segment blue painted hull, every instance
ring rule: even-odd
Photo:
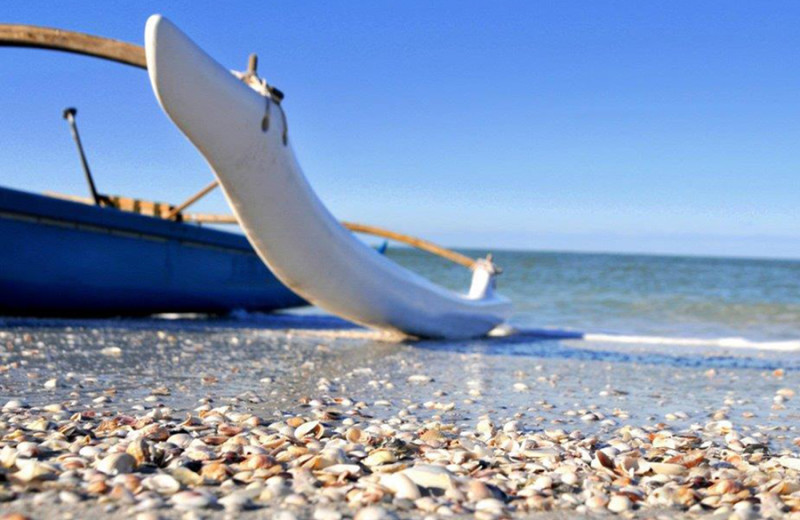
[[[0,314],[22,316],[99,316],[144,315],[158,313],[224,313],[236,309],[267,311],[305,305],[304,301],[279,282],[257,256],[244,236],[196,226],[7,189],[0,187]]]

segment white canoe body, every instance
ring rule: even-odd
[[[210,163],[241,226],[259,255],[280,280],[305,299],[334,314],[359,324],[419,337],[464,338],[483,336],[504,321],[512,311],[508,299],[494,293],[494,273],[490,263],[480,263],[473,273],[472,287],[468,295],[455,294],[400,266],[374,251],[338,223],[317,197],[306,180],[291,148],[285,139],[285,120],[281,109],[258,84],[250,86],[216,62],[167,19],[155,14],[147,22],[145,37],[147,64],[152,86],[164,111]]]

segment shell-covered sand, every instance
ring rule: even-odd
[[[716,351],[680,351],[648,358],[646,350],[623,346],[588,347],[565,341],[497,339],[457,343],[392,343],[365,330],[313,317],[266,319],[258,322],[133,320],[129,321],[6,321],[0,333],[0,512],[38,518],[81,517],[198,518],[209,517],[312,518],[317,520],[440,517],[502,518],[541,515],[567,518],[579,514],[638,517],[718,515],[723,518],[800,516],[800,414],[795,355]]]

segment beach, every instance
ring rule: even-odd
[[[642,3],[511,2],[500,5],[300,3],[283,10],[259,1],[220,10],[218,3],[125,2],[104,10],[90,4],[15,2],[0,25],[7,97],[0,193],[0,520],[64,518],[346,520],[584,518],[800,519],[800,242],[797,227],[797,68],[790,65],[797,38],[798,5]],[[75,67],[53,53],[80,55]]]
[[[797,360],[794,352],[689,347],[649,357],[652,346],[588,342],[522,335],[462,342],[399,342],[331,317],[313,314],[209,319],[51,320],[5,319],[2,325],[1,448],[3,513],[20,512],[32,518],[94,516],[156,518],[250,517],[255,518],[372,518],[465,517],[487,518],[618,514],[640,518],[709,515],[730,518],[785,515],[800,505]]]

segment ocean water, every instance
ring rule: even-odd
[[[495,262],[504,269],[498,280],[498,290],[514,303],[513,326],[530,334],[579,336],[586,341],[636,345],[711,346],[800,351],[800,261],[546,252],[518,252],[494,251]],[[464,292],[468,287],[470,274],[466,269],[421,252],[402,248],[390,248],[387,255],[395,261],[451,289]],[[473,257],[486,255],[486,251],[462,251]]]
[[[720,367],[733,366],[766,369],[783,368],[800,371],[800,261],[521,251],[494,251],[495,262],[504,270],[498,280],[498,291],[512,300],[514,311],[509,323],[516,332],[509,337],[456,342],[416,342],[422,348],[546,358],[554,357],[670,365]],[[20,328],[122,327],[132,330],[146,330],[168,326],[177,331],[231,327],[256,330],[330,330],[346,338],[359,328],[312,307],[272,314],[234,312],[229,316],[165,315],[148,318],[119,318],[106,320],[32,319],[0,317],[0,328]],[[407,268],[459,293],[467,292],[472,274],[465,268],[420,251],[395,246],[388,249],[387,256]],[[488,251],[461,250],[471,257],[484,257]]]

